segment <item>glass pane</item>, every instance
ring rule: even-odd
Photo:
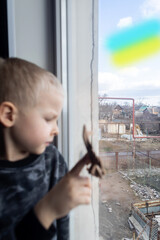
[[[100,226],[100,240],[143,239],[158,239],[160,220],[160,152],[160,71],[160,1],[152,0],[137,0],[133,1],[123,0],[99,0],[99,151],[100,157],[106,169],[106,175],[100,182],[99,216]]]

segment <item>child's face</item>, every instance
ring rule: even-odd
[[[45,150],[46,146],[50,144],[58,133],[58,129],[57,122],[59,116],[62,110],[63,102],[63,96],[55,87],[51,87],[50,90],[44,91],[41,93],[38,102],[36,106],[29,109],[24,109],[23,113],[19,113],[15,123],[11,130],[11,137],[13,144],[14,142],[14,147],[15,151],[27,153],[41,154]]]

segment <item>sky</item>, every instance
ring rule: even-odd
[[[99,47],[99,73],[98,77],[99,85],[99,95],[106,94],[110,97],[134,98],[138,102],[142,102],[147,105],[154,106],[160,106],[160,51],[153,55],[144,59],[122,67],[118,67],[111,63],[111,57],[110,52],[106,49],[105,44],[106,39],[110,37],[113,33],[119,30],[128,26],[133,26],[146,19],[153,18],[159,19],[160,13],[160,0],[99,0]]]

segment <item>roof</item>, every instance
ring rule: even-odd
[[[117,105],[114,109],[120,110],[124,109],[119,105]]]
[[[142,112],[149,108],[149,106],[141,106],[138,111]]]

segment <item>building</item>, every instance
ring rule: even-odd
[[[136,239],[153,240],[159,240],[160,238],[160,199],[156,199],[158,200],[142,201],[144,202],[135,203],[131,205],[131,216],[129,217],[129,221],[131,228],[132,226],[132,231],[134,228],[138,235]]]

